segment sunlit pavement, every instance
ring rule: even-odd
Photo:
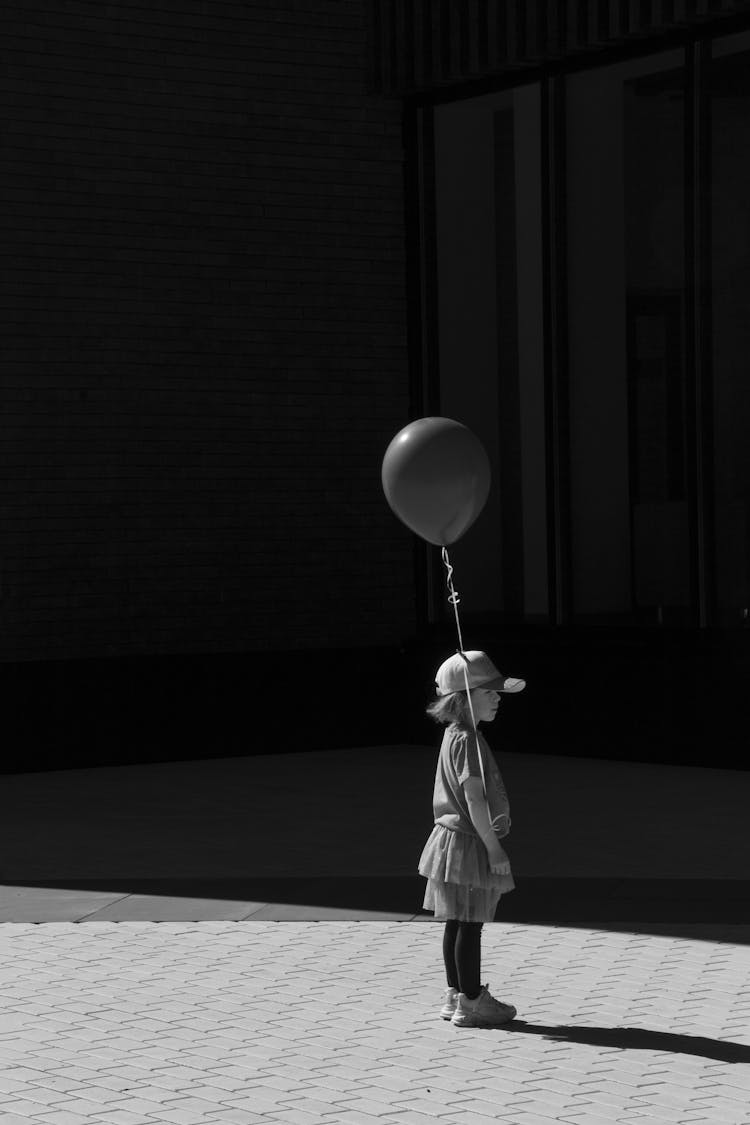
[[[518,1018],[501,1030],[459,1029],[438,1017],[444,989],[439,926],[420,910],[422,885],[413,868],[429,828],[434,749],[391,747],[312,754],[8,776],[3,779],[0,830],[0,1121],[56,1123],[223,1122],[468,1123],[494,1119],[511,1123],[750,1122],[750,930],[746,825],[750,777],[740,772],[508,754],[497,756],[511,797],[513,829],[507,845],[518,889],[501,900],[496,922],[483,930],[483,975],[494,994],[518,1007]]]

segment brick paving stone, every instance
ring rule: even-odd
[[[522,1084],[523,1091],[531,1097],[550,1096],[572,1097],[583,1094],[585,1090],[571,1076],[566,1079],[563,1075],[557,1076],[538,1076]],[[483,1084],[487,1087],[494,1086],[497,1080],[488,1080]]]
[[[456,1097],[466,1097],[476,1093],[478,1089],[480,1093],[489,1089],[489,1083],[480,1083],[478,1088],[470,1084],[467,1080],[464,1071],[459,1075],[452,1075],[447,1068],[443,1073],[425,1075],[409,1084],[406,1088],[420,1094],[430,1093],[435,1096],[443,1096],[450,1100]],[[500,1090],[501,1094],[511,1088],[514,1092],[518,1088],[516,1083],[510,1082],[503,1086],[498,1083],[493,1083],[492,1088],[489,1092],[494,1094],[495,1090]]]
[[[685,1105],[680,1108],[663,1105],[639,1105],[628,1107],[634,1112],[641,1112],[668,1123],[672,1122],[677,1123],[687,1114],[691,1112]]]
[[[564,1098],[557,1101],[532,1098],[523,1106],[526,1111],[556,1120],[563,1117],[567,1114],[585,1112],[594,1112],[597,1108],[595,1104],[584,1099],[573,1103]]]
[[[412,1075],[405,1077],[392,1072],[395,1068],[390,1067],[382,1073],[373,1073],[368,1076],[369,1089],[380,1088],[388,1091],[403,1092],[419,1088],[421,1083],[429,1086],[430,1078],[417,1079]],[[340,1079],[342,1084],[341,1088],[354,1089],[358,1088],[359,1084],[348,1083]]]
[[[335,1125],[395,1125],[398,1119],[394,1116],[388,1114],[384,1116],[378,1116],[358,1111],[345,1110],[338,1114],[335,1120]],[[433,1121],[430,1125],[435,1125]]]
[[[383,1087],[366,1084],[360,1084],[357,1088],[346,1091],[337,1091],[336,1098],[340,1104],[352,1107],[356,1101],[359,1108],[364,1108],[366,1112],[373,1112],[373,1109],[365,1107],[363,1103],[366,1101],[388,1107],[395,1107],[397,1103],[410,1102],[419,1095],[413,1090],[393,1090]],[[402,1108],[409,1108],[407,1105]]]
[[[96,1082],[99,1076],[100,1072],[94,1068],[84,1067],[69,1062],[64,1068],[64,1075],[57,1075],[73,1083],[78,1084],[82,1082]],[[52,1077],[52,1072],[46,1072]]]
[[[144,1084],[154,1082],[159,1070],[146,1070],[128,1065],[126,1061],[120,1060],[109,1064],[106,1071],[101,1072],[102,1076],[110,1074],[111,1071],[115,1071],[117,1076],[126,1080],[126,1084],[125,1089],[132,1089]]]
[[[127,1090],[132,1087],[132,1081],[121,1075],[99,1074],[96,1078],[91,1080],[91,1085],[101,1089],[116,1092]],[[154,1082],[154,1076],[151,1076],[150,1081]],[[80,1092],[81,1087],[75,1087]]]
[[[515,1111],[511,1114],[496,1118],[499,1121],[514,1125],[550,1125],[550,1123],[558,1119],[550,1115],[548,1116],[541,1113],[533,1108],[527,1110]]]
[[[728,1113],[740,1113],[750,1118],[750,1106],[747,1099],[728,1098],[721,1095],[705,1095],[702,1090],[699,1098],[694,1099],[694,1103],[706,1106],[712,1114],[723,1110]]]
[[[244,1088],[244,1083],[247,1079],[242,1079],[235,1077],[229,1077],[222,1075],[213,1074],[204,1076],[205,1088],[215,1089],[219,1091],[223,1091],[225,1095],[230,1093],[239,1092]],[[259,1071],[254,1074],[254,1078],[263,1079],[267,1077],[263,1072]]]
[[[272,1112],[267,1115],[269,1120],[282,1122],[286,1125],[320,1125],[326,1119],[315,1113],[311,1113],[300,1110],[294,1110],[289,1107],[285,1107],[282,1112]]]
[[[413,1110],[408,1109],[394,1113],[384,1120],[389,1122],[392,1121],[400,1125],[436,1125],[436,1121],[441,1121],[446,1125],[452,1125],[449,1117],[439,1118]]]
[[[449,1106],[457,1105],[464,1101],[469,1094],[467,1090],[463,1089],[457,1084],[449,1079],[442,1083],[430,1079],[430,1084],[420,1085],[416,1084],[404,1095],[407,1097],[412,1095],[416,1098],[424,1099],[431,1103]]]
[[[444,1099],[420,1097],[416,1097],[412,1099],[400,1098],[394,1105],[394,1109],[420,1113],[432,1118],[444,1118],[449,1116],[455,1106],[460,1107],[460,1101],[449,1105]]]
[[[706,1097],[702,1089],[699,1096],[695,1091],[681,1090],[663,1090],[658,1093],[634,1098],[633,1103],[636,1107],[641,1104],[644,1109],[656,1108],[661,1109],[673,1109],[679,1111],[688,1111],[695,1107],[696,1102],[711,1105],[722,1104],[719,1096],[711,1097]],[[729,1099],[729,1105],[733,1104],[736,1099]],[[737,1104],[742,1105],[741,1101],[737,1100]]]
[[[13,1080],[37,1083],[45,1078],[45,1068],[41,1067],[34,1069],[20,1065],[16,1066],[12,1065],[3,1069],[5,1076]],[[65,1084],[72,1087],[74,1082],[70,1081]],[[66,1080],[60,1078],[61,1083]]]
[[[589,1091],[582,1097],[588,1104],[591,1112],[599,1111],[600,1107],[612,1107],[614,1111],[632,1107],[636,1112],[640,1109],[644,1110],[653,1105],[660,1105],[661,1103],[645,1099],[630,1091],[622,1091],[613,1085],[605,1084],[605,1088],[594,1091]]]
[[[29,1082],[19,1080],[12,1078],[5,1074],[0,1073],[0,1098],[5,1094],[10,1095],[14,1093],[23,1092],[26,1088]]]
[[[524,1096],[524,1103],[529,1112],[535,1112],[544,1115],[556,1117],[562,1115],[566,1112],[571,1113],[595,1105],[586,1096],[572,1097],[568,1094],[558,1094],[533,1091]]]
[[[341,1102],[341,1108],[349,1112],[355,1111],[369,1114],[376,1117],[389,1113],[395,1113],[400,1108],[388,1100],[382,1100],[371,1097],[352,1097],[344,1095]],[[394,1097],[399,1098],[398,1093]]]
[[[3,1125],[29,1125],[29,1117],[22,1116],[13,1112],[4,1110],[2,1116],[2,1121]]]
[[[8,1099],[2,1099],[0,1105],[4,1112],[6,1105],[10,1111],[20,1116],[24,1116],[28,1118],[39,1115],[45,1111],[45,1106],[43,1102],[39,1100],[33,1100],[27,1096],[20,1098],[9,1097]]]
[[[223,1107],[221,1111],[218,1111],[214,1114],[206,1114],[206,1121],[215,1122],[219,1125],[254,1125],[263,1125],[264,1122],[268,1122],[268,1118],[255,1113]]]
[[[557,1119],[565,1125],[612,1125],[613,1118],[611,1113],[597,1112],[584,1112],[570,1116],[566,1115]]]
[[[91,1125],[91,1118],[80,1114],[63,1110],[56,1111],[54,1109],[47,1112],[40,1112],[34,1116],[33,1121],[37,1123],[43,1122],[47,1125]]]
[[[223,1103],[234,1108],[264,1112],[270,1112],[283,1105],[294,1095],[291,1091],[277,1091],[270,1088],[247,1083],[239,1092],[227,1096]],[[210,1106],[204,1102],[204,1109],[200,1112],[207,1112],[216,1108],[215,1104]],[[198,1107],[184,1104],[180,1108],[197,1110]]]
[[[352,1081],[357,1082],[361,1081],[362,1073],[353,1074],[349,1066],[340,1066],[337,1061],[330,1061],[325,1065],[316,1061],[315,1065],[305,1066],[297,1066],[297,1060],[292,1058],[288,1060],[283,1060],[281,1066],[277,1063],[269,1065],[258,1066],[251,1071],[244,1071],[244,1081],[262,1081],[273,1076],[274,1071],[283,1070],[284,1078],[292,1079],[298,1082],[308,1082],[322,1074],[333,1074],[343,1070],[344,1075],[352,1074]],[[218,1073],[224,1075],[224,1069]]]
[[[313,1094],[303,1094],[295,1095],[284,1105],[290,1109],[316,1114],[320,1116],[337,1114],[341,1108],[345,1108],[346,1102],[336,1100],[341,1096],[339,1092],[332,1092],[331,1099],[325,1099],[320,1090]]]
[[[730,1101],[735,1101],[746,1106],[750,1106],[750,1098],[747,1087],[742,1087],[742,1076],[738,1076],[733,1083],[733,1076],[729,1076],[721,1083],[712,1082],[700,1084],[700,1096],[702,1100],[713,1103],[721,1099],[726,1099]]]
[[[104,1122],[108,1125],[152,1125],[155,1119],[152,1115],[147,1116],[143,1116],[133,1113],[125,1109],[121,1110],[115,1106],[111,1106],[100,1112],[98,1116],[95,1120]],[[164,1106],[159,1111],[159,1115],[157,1120],[162,1120],[164,1114],[168,1113],[168,1106]]]
[[[345,1056],[338,1053],[333,1060],[319,1060],[318,1064],[315,1069],[315,1073],[328,1072],[334,1067],[340,1074],[350,1074],[361,1082],[369,1082],[374,1074],[380,1073],[384,1067],[384,1063],[382,1059],[374,1056],[368,1061],[361,1056]],[[417,1073],[421,1073],[423,1062],[416,1060],[411,1060],[411,1069]]]
[[[79,1097],[69,1097],[61,1098],[58,1092],[48,1091],[50,1098],[54,1100],[57,1108],[63,1109],[67,1112],[79,1114],[84,1117],[98,1114],[102,1112],[102,1103]],[[125,1105],[121,1101],[117,1108],[129,1108],[131,1112],[135,1112],[133,1108]],[[43,1091],[37,1091],[33,1096],[34,1101]],[[150,1103],[152,1107],[158,1109],[156,1103]],[[105,1107],[113,1103],[104,1103]],[[32,1098],[31,1092],[28,1096]]]
[[[204,1071],[197,1070],[191,1066],[161,1066],[161,1068],[152,1072],[148,1077],[159,1087],[160,1082],[156,1082],[156,1079],[169,1079],[176,1082],[184,1082],[188,1087],[190,1083],[202,1081],[206,1076]],[[118,1073],[123,1073],[123,1068],[119,1067]]]
[[[179,1093],[167,1103],[170,1111],[176,1110],[200,1115],[215,1110],[218,1103],[190,1095],[184,1095]],[[271,1096],[267,1096],[266,1091],[258,1092],[257,1097],[270,1105],[275,1105],[279,1102]],[[280,1095],[284,1098],[289,1095]]]
[[[206,1115],[183,1110],[173,1110],[165,1106],[161,1113],[160,1120],[171,1125],[205,1125]],[[151,1119],[148,1125],[153,1125],[153,1119]]]
[[[750,1118],[746,1113],[730,1112],[718,1107],[713,1108],[697,1119],[703,1125],[748,1125]],[[689,1119],[689,1115],[676,1117],[652,1117],[651,1120],[659,1120],[673,1122],[677,1125],[681,1122]]]
[[[153,1115],[157,1117],[161,1114],[165,1105],[171,1108],[176,1108],[179,1098],[175,1099],[173,1095],[160,1099],[149,1099],[142,1097],[132,1097],[126,1094],[119,1103],[110,1103],[112,1109],[117,1111],[128,1112],[145,1116]]]
[[[120,1091],[94,1085],[78,1087],[76,1093],[82,1100],[96,1103],[100,1109],[102,1105],[113,1105],[119,1102],[123,1102],[126,1096]],[[148,1095],[149,1102],[161,1103],[172,1096],[171,1092],[164,1091],[154,1087],[149,1087],[139,1093]]]
[[[498,1116],[501,1112],[505,1112],[515,1105],[522,1106],[532,1100],[522,1097],[511,1100],[500,1100],[494,1101],[472,1098],[467,1098],[463,1100],[460,1108],[464,1113],[472,1115],[480,1121],[485,1118],[493,1119]]]

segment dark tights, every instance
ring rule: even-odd
[[[446,922],[443,940],[443,951],[448,985],[461,991],[471,999],[476,999],[481,989],[480,981],[481,959],[481,940],[482,922],[461,922],[453,919]]]

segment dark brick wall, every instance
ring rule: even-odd
[[[396,645],[414,630],[412,539],[397,523],[382,498],[379,469],[386,443],[408,419],[401,105],[367,93],[367,32],[365,0],[5,0],[0,12],[1,207],[2,609],[0,659],[9,662],[181,653],[220,653]]]

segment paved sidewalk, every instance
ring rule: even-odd
[[[493,1120],[519,1125],[704,1122],[713,1124],[750,1122],[750,951],[743,945],[577,929],[497,923],[485,929],[484,974],[498,992],[518,1006],[519,1018],[500,1030],[458,1029],[441,1020],[440,927],[430,922],[209,922],[196,923],[9,924],[1,928],[0,1120],[6,1125],[41,1121],[53,1125],[131,1125],[283,1122],[287,1125],[478,1125]]]
[[[750,964],[747,815],[750,775],[740,772],[505,754],[499,760],[512,801],[513,833],[507,844],[518,888],[500,902],[497,921],[483,930],[483,981],[518,1008],[518,1018],[500,1030],[458,1029],[438,1017],[444,987],[440,927],[419,910],[423,883],[413,872],[415,858],[429,830],[434,749],[387,748],[4,777],[0,791],[0,1123],[129,1125],[282,1122],[291,1125],[478,1125],[493,1119],[516,1125],[700,1122],[709,1125],[750,1125]]]

